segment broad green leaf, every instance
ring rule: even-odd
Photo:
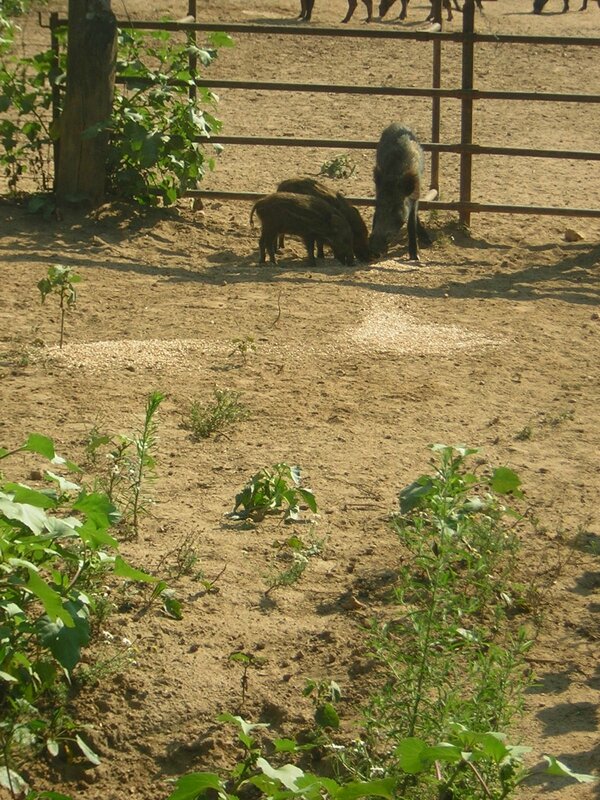
[[[81,521],[74,517],[64,518],[48,517],[46,526],[49,533],[54,538],[73,537],[80,536]]]
[[[116,576],[135,581],[153,583],[157,582],[158,578],[136,569],[127,564],[121,556],[116,556],[115,560],[114,573]]]
[[[44,474],[46,479],[56,482],[58,485],[61,493],[76,492],[81,492],[81,486],[65,479],[61,476],[54,473],[52,471],[46,470]]]
[[[183,617],[181,602],[171,595],[165,592],[163,595],[163,607],[167,614],[177,620],[181,620]]]
[[[310,489],[300,488],[296,490],[301,496],[312,512],[315,513],[317,512],[317,505],[315,497],[313,493]]]
[[[324,728],[327,727],[337,729],[339,728],[340,722],[339,716],[334,706],[330,703],[324,703],[315,709],[315,721],[319,726]]]
[[[519,489],[521,481],[517,474],[511,469],[505,467],[501,467],[494,470],[490,483],[492,490],[499,494],[512,494],[517,497],[523,497],[522,493]]]
[[[249,735],[253,729],[269,728],[269,723],[249,723],[241,717],[236,715],[232,715],[228,713],[224,713],[217,716],[217,721],[233,723],[241,729],[244,734]]]
[[[211,45],[216,48],[223,47],[232,47],[236,45],[232,37],[226,33],[222,32],[215,31],[210,33],[209,38]]]
[[[304,772],[299,768],[291,764],[287,764],[279,768],[273,768],[264,758],[259,757],[256,762],[257,767],[268,777],[279,782],[292,791],[298,791],[297,779],[304,777]]]
[[[46,742],[46,747],[49,753],[52,757],[56,757],[59,752],[59,745],[57,741],[53,739],[48,739]]]
[[[442,761],[448,763],[456,763],[461,760],[461,752],[460,748],[449,743],[440,743],[436,745],[428,747],[426,753],[427,758],[432,762],[437,761]]]
[[[8,483],[3,486],[4,491],[10,493],[14,502],[31,505],[43,509],[56,507],[57,501],[46,493],[32,489],[26,485],[13,483]]]
[[[402,514],[407,514],[419,506],[424,498],[431,494],[433,488],[433,484],[431,480],[428,476],[422,476],[421,478],[402,489],[399,494],[399,500],[400,510]]]
[[[498,764],[510,753],[504,741],[505,735],[498,733],[489,732],[478,736],[476,741],[479,748],[485,755],[493,759]]]
[[[96,753],[91,749],[81,737],[80,735],[76,735],[75,739],[79,748],[86,759],[88,761],[96,766],[100,764],[100,759]]]
[[[335,800],[353,800],[364,797],[383,797],[392,800],[396,797],[396,780],[392,777],[362,782],[351,782],[341,787],[335,794]]]
[[[427,771],[430,767],[432,762],[428,754],[429,746],[423,741],[414,737],[410,737],[401,741],[394,751],[398,760],[398,764],[404,773],[413,774],[418,774]]]
[[[18,503],[14,502],[6,495],[0,491],[0,514],[3,514],[7,519],[18,521],[24,525],[35,534],[40,534],[46,527],[47,516],[41,508],[24,503]]]
[[[252,661],[251,657],[247,654],[241,651],[237,651],[229,655],[228,660],[245,665],[251,665]]]
[[[95,522],[98,527],[103,528],[109,527],[112,523],[116,509],[111,503],[106,495],[101,493],[94,493],[88,494],[84,492],[82,494],[73,505],[73,510],[82,512],[87,518]]]
[[[25,559],[9,557],[6,562],[13,568],[17,568],[22,567],[36,573],[40,572],[39,571],[38,567],[33,563]]]
[[[592,775],[573,772],[567,765],[552,756],[544,755],[544,758],[548,764],[547,768],[545,770],[545,774],[569,777],[580,783],[589,783],[594,782],[599,779]]]
[[[192,773],[181,777],[176,782],[176,786],[175,791],[168,796],[167,800],[194,800],[205,793],[209,788],[223,794],[225,790],[222,781],[216,774],[210,773]]]
[[[118,543],[116,539],[109,535],[104,527],[97,527],[93,520],[88,519],[81,525],[77,529],[77,535],[90,547],[95,550],[101,547],[108,547],[118,549]]]
[[[276,739],[273,743],[277,752],[294,752],[297,750],[298,746],[295,740],[282,738],[284,739]]]
[[[27,451],[34,452],[45,457],[49,460],[54,459],[56,455],[53,440],[43,435],[35,433],[29,434],[29,436],[25,444],[22,449]]]
[[[81,656],[81,647],[87,645],[90,637],[89,612],[84,604],[69,601],[64,605],[71,611],[73,627],[67,627],[59,620],[53,622],[48,619],[42,619],[37,624],[38,637],[42,645],[50,649],[55,658],[67,671],[71,672],[79,661]]]
[[[29,791],[29,786],[23,778],[15,771],[5,766],[0,766],[0,785],[11,792],[11,796],[16,797]]]
[[[69,628],[75,627],[75,622],[68,610],[63,607],[64,598],[50,587],[35,571],[30,570],[27,586],[41,601],[48,616],[52,622],[59,620]]]
[[[18,615],[24,616],[24,612],[22,608],[15,603],[9,602],[0,601],[0,608],[3,608],[8,619],[9,618]]]

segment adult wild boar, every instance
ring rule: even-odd
[[[411,130],[397,123],[393,123],[384,130],[377,147],[374,174],[376,200],[372,234],[370,238],[370,248],[373,255],[380,255],[386,252],[390,243],[397,239],[402,225],[407,223],[410,260],[419,260],[417,235],[423,240],[428,241],[428,236],[420,224],[418,217],[418,205],[424,169],[424,156],[422,148]]]
[[[301,4],[300,13],[298,19],[307,22],[311,20],[312,13],[315,0],[301,0]],[[358,3],[358,0],[348,0],[348,10],[342,22],[345,23],[349,22],[353,15]],[[365,5],[367,12],[367,17],[366,22],[370,22],[372,20],[373,0],[362,0]]]

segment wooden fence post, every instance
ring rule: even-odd
[[[465,0],[463,11],[462,75],[462,91],[469,93],[461,98],[461,145],[471,145],[473,136],[473,99],[471,94],[473,87],[474,63],[474,30],[475,8],[474,0]],[[460,158],[460,202],[471,202],[472,166],[472,153],[462,152]],[[471,219],[471,211],[462,208],[459,213],[460,222],[468,227]]]
[[[110,6],[110,0],[68,0],[68,41],[66,94],[59,127],[60,139],[60,155],[56,180],[56,194],[59,201],[66,202],[86,201],[94,207],[102,203],[105,189],[106,154],[108,135],[103,133],[88,138],[83,133],[92,126],[106,121],[111,117],[116,64],[117,22]]]
[[[433,42],[432,75],[432,88],[441,88],[441,40],[436,38]],[[432,116],[431,143],[439,143],[440,139],[441,107],[441,98],[435,95],[432,99]],[[431,169],[430,188],[434,188],[439,192],[439,168],[440,156],[439,151],[434,150],[431,155]],[[443,26],[442,17],[442,0],[434,0],[432,6],[434,17],[434,21],[439,25],[441,31]]]
[[[197,79],[197,56],[194,54],[190,54],[188,59],[189,67],[189,71],[193,78]],[[188,17],[193,17],[195,23],[197,20],[197,7],[196,0],[188,0]],[[197,88],[195,84],[189,86],[189,96],[191,100],[195,101],[197,96]],[[188,46],[196,46],[196,32],[194,31],[188,34]]]

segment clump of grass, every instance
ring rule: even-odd
[[[321,166],[319,174],[331,178],[340,179],[349,177],[356,171],[356,165],[349,154],[340,154],[325,162]]]
[[[515,440],[526,441],[532,438],[533,432],[531,425],[526,425],[514,435]]]
[[[196,440],[207,438],[213,433],[234,425],[248,417],[250,413],[249,409],[240,401],[240,393],[226,389],[215,389],[213,401],[208,403],[192,402],[184,424],[192,433],[192,437]]]

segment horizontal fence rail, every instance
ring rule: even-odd
[[[592,104],[600,104],[600,95],[577,93],[492,90],[478,89],[473,86],[475,46],[487,44],[600,47],[600,37],[572,37],[477,33],[474,29],[474,0],[465,0],[462,32],[444,32],[439,23],[421,30],[399,30],[388,25],[385,29],[366,27],[336,27],[300,24],[295,20],[288,23],[210,23],[197,21],[196,0],[189,0],[188,17],[178,21],[121,20],[116,24],[123,29],[174,31],[195,37],[196,33],[225,32],[234,34],[348,38],[377,40],[431,42],[433,46],[432,87],[373,86],[221,79],[171,80],[171,84],[189,87],[190,98],[195,98],[196,88],[326,94],[428,98],[432,103],[432,141],[422,145],[431,155],[431,190],[420,203],[423,208],[458,211],[462,222],[469,224],[471,213],[501,213],[600,218],[600,209],[481,203],[471,200],[472,160],[474,156],[493,156],[600,161],[600,152],[495,146],[472,143],[474,103],[496,100],[513,101]],[[196,141],[231,145],[374,150],[378,142],[358,140],[293,137],[216,135],[211,137],[199,136]],[[460,155],[459,201],[433,200],[439,189],[439,156],[443,153]],[[459,88],[441,88],[441,43],[456,43],[462,46],[462,79]],[[440,102],[443,98],[461,102],[461,142],[439,143],[440,121]],[[264,196],[264,192],[220,191],[194,190],[186,193],[191,197],[232,199],[252,201]],[[68,20],[53,12],[50,21],[54,51],[58,53],[57,29],[66,25]],[[117,83],[139,86],[151,84],[150,80],[116,76]],[[373,198],[351,197],[351,202],[363,206],[375,205]],[[441,21],[441,0],[433,0],[435,17]],[[59,88],[53,94],[53,114],[58,114]],[[190,55],[190,69],[195,72],[196,58]]]
[[[358,85],[320,84],[253,81],[255,80],[203,79],[194,81],[197,86],[210,89],[215,88],[225,89],[342,94],[375,95],[380,96],[431,97],[462,99],[467,97],[473,100],[489,100],[494,99],[523,101],[593,103],[600,103],[600,95],[531,92],[520,92],[485,90],[406,87],[385,87]],[[127,84],[149,85],[153,82],[149,79],[126,78],[118,76],[116,83]],[[173,80],[168,82],[172,85],[188,86],[190,82]]]
[[[505,213],[526,215],[555,216],[593,218],[600,218],[600,209],[574,208],[566,208],[543,206],[527,206],[489,203],[429,200],[419,200],[419,208],[426,210],[462,210],[474,213]],[[207,190],[191,190],[186,194],[191,197],[197,197],[201,199],[220,199],[225,198],[237,200],[255,201],[265,196],[265,192],[238,192],[232,191],[226,192]],[[357,196],[346,196],[346,199],[355,205],[367,207],[375,205],[375,199]]]
[[[579,160],[600,161],[600,152],[582,151],[548,150],[529,148],[515,148],[480,145],[445,144],[432,142],[420,142],[422,148],[426,151],[431,152],[460,154],[466,152],[476,155],[491,155]],[[348,149],[363,150],[376,149],[377,141],[370,141],[301,138],[287,137],[267,137],[215,135],[208,138],[211,143],[235,145],[252,145],[257,144],[271,146],[310,148]],[[198,137],[197,141],[207,141],[207,137]]]
[[[179,22],[132,20],[121,20],[116,23],[121,28],[139,30],[164,30],[176,32],[223,32],[247,34],[267,34],[347,38],[390,39],[403,39],[419,41],[431,41],[436,40],[459,43],[463,42],[465,34],[458,32],[445,32],[425,30],[412,31],[371,29],[347,27],[308,26],[296,24],[285,25],[277,24]],[[472,39],[475,44],[481,43],[532,44],[564,46],[600,46],[600,37],[570,37],[472,33]],[[57,17],[56,24],[61,27],[66,26],[68,19]]]

